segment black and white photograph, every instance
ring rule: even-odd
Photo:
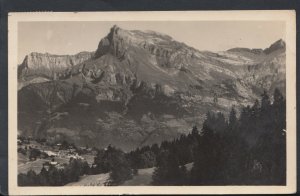
[[[283,189],[296,182],[288,181],[294,177],[295,141],[296,129],[293,114],[295,87],[295,60],[294,37],[291,19],[296,20],[292,11],[270,11],[265,18],[262,11],[257,14],[253,11],[238,18],[236,12],[232,14],[226,19],[226,12],[212,20],[200,17],[206,14],[200,14],[197,20],[184,18],[186,12],[172,13],[178,17],[167,19],[172,12],[166,13],[160,18],[154,13],[144,20],[141,13],[129,20],[121,14],[117,20],[115,16],[107,20],[96,16],[91,20],[86,20],[86,15],[79,21],[80,13],[73,13],[74,17],[58,17],[53,13],[44,20],[38,18],[48,13],[35,13],[37,20],[20,20],[14,22],[13,47],[10,75],[13,107],[14,111],[11,129],[15,164],[14,171],[15,186],[19,188],[29,188],[86,187],[96,187],[101,195],[101,188],[126,188],[133,189],[137,187],[176,187],[197,188],[214,186],[225,187],[278,187]],[[275,18],[281,14],[288,17]]]

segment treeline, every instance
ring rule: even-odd
[[[158,165],[161,160],[162,154],[166,151],[171,151],[175,153],[177,158],[180,165],[183,165],[192,162],[194,159],[193,150],[197,147],[200,136],[197,127],[193,127],[193,129],[191,133],[187,135],[181,135],[180,138],[176,139],[172,141],[166,141],[162,142],[160,146],[156,144],[149,146],[144,146],[128,153],[127,156],[130,161],[132,168],[138,169],[145,168],[154,167]]]
[[[109,181],[104,184],[110,186],[115,185],[119,185],[126,181],[126,180],[130,179],[136,174],[137,170],[131,168],[130,162],[123,151],[109,145],[106,149],[98,151],[97,155],[94,160],[95,168],[92,168],[92,172],[93,174],[106,173],[110,173]]]
[[[90,172],[90,168],[87,162],[77,159],[70,158],[69,162],[64,168],[60,169],[52,165],[48,165],[48,168],[44,167],[44,165],[39,174],[32,170],[30,170],[25,174],[18,174],[18,185],[21,186],[62,186],[67,184],[71,182],[75,182],[78,181],[80,176],[91,173]]]
[[[272,101],[266,92],[263,93],[260,102],[256,101],[252,107],[248,106],[243,108],[238,118],[233,107],[227,121],[222,113],[214,113],[208,112],[202,129],[199,134],[194,127],[193,133],[188,136],[194,139],[194,143],[190,142],[184,137],[168,144],[166,149],[161,146],[158,154],[156,168],[153,177],[153,184],[156,185],[286,185],[286,136],[285,132],[286,122],[285,100],[280,91],[276,89]],[[187,162],[194,162],[191,171],[187,171],[184,165]],[[185,147],[179,144],[185,144]]]

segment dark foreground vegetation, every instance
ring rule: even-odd
[[[194,127],[191,133],[187,135],[183,135],[176,140],[163,142],[159,145],[155,144],[137,149],[128,153],[125,153],[109,145],[107,149],[99,150],[91,167],[85,162],[71,158],[68,165],[61,170],[51,166],[47,171],[44,167],[38,175],[34,171],[30,171],[26,174],[18,174],[18,181],[20,186],[40,186],[44,185],[57,186],[61,186],[73,181],[78,181],[80,175],[89,174],[110,173],[110,181],[105,185],[119,185],[131,178],[136,174],[138,169],[152,167],[156,167],[153,176],[153,185],[286,185],[286,113],[285,100],[281,93],[276,89],[271,100],[267,93],[263,93],[260,101],[256,101],[254,105],[245,107],[240,112],[239,116],[233,107],[227,121],[223,113],[215,113],[209,112],[201,130]],[[194,162],[192,169],[189,172],[183,165]]]

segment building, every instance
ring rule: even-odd
[[[58,154],[54,152],[49,150],[45,150],[44,152],[49,156],[58,156]]]

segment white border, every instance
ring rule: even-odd
[[[89,194],[245,194],[243,193],[252,194],[263,193],[274,194],[292,193],[296,192],[296,97],[296,12],[292,10],[263,10],[261,11],[185,11],[141,12],[61,12],[45,12],[11,13],[8,14],[9,35],[8,36],[9,45],[8,56],[8,87],[8,110],[9,160],[9,195],[33,195],[42,194],[44,195]],[[17,23],[23,21],[285,21],[286,23],[286,74],[287,118],[287,186],[154,186],[129,186],[107,187],[27,187],[18,187],[17,184],[17,81],[17,56],[18,32]]]

